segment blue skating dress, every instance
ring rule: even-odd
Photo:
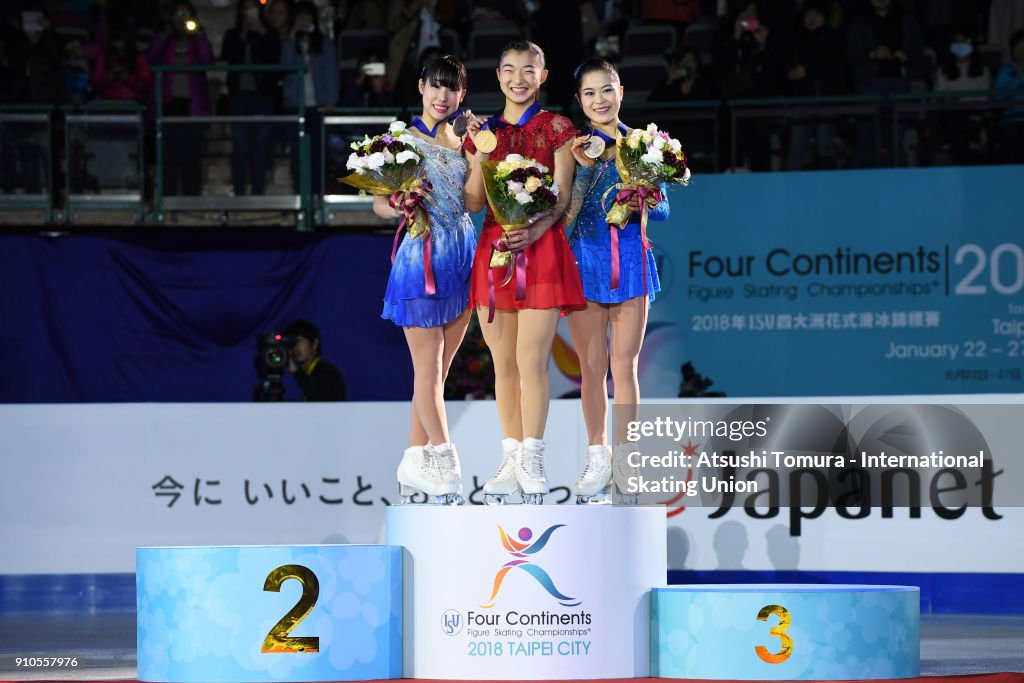
[[[640,229],[640,213],[633,213],[619,235],[620,280],[618,289],[611,290],[611,243],[605,210],[602,206],[602,199],[609,188],[621,182],[614,158],[604,161],[598,160],[592,168],[577,167],[568,221],[575,217],[569,238],[569,242],[576,259],[582,280],[585,298],[590,301],[608,304],[620,303],[645,294],[642,257],[647,259],[647,281],[646,292],[652,302],[660,288],[654,257],[651,250],[643,250]],[[662,184],[661,189],[667,198],[648,211],[648,221],[664,221],[670,215],[666,187]],[[606,199],[610,209],[614,192]]]
[[[423,157],[428,179],[434,188],[423,202],[430,219],[431,261],[437,293],[428,296],[425,292],[423,260],[423,237],[411,238],[405,232],[392,266],[384,298],[383,317],[402,327],[436,327],[445,325],[459,316],[467,308],[471,273],[476,242],[475,229],[464,209],[463,188],[468,167],[459,150],[452,150],[409,136],[418,153]]]

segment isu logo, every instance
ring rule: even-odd
[[[511,537],[499,524],[498,529],[503,547],[516,558],[526,558],[509,561],[495,575],[492,592],[486,604],[480,606],[485,609],[493,607],[506,575],[515,568],[521,569],[531,576],[554,598],[563,606],[576,606],[582,602],[560,592],[547,572],[537,564],[531,563],[529,558],[544,548],[547,544],[555,530],[566,525],[558,524],[547,528],[532,544],[533,531],[525,526],[518,531],[518,540]]]

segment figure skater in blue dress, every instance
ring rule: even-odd
[[[589,441],[586,464],[574,488],[579,503],[608,501],[612,479],[619,482],[628,471],[626,460],[630,449],[625,438],[625,422],[636,419],[636,407],[639,402],[638,359],[643,342],[649,304],[661,288],[651,248],[644,246],[640,227],[641,209],[637,195],[630,201],[631,217],[618,234],[618,286],[612,289],[612,248],[609,224],[605,217],[616,192],[610,189],[621,182],[615,163],[616,140],[631,130],[618,119],[624,90],[614,66],[597,57],[583,62],[575,72],[578,102],[589,121],[589,129],[573,143],[572,152],[578,163],[569,213],[572,227],[569,240],[579,268],[587,304],[586,309],[569,313],[569,326],[582,370],[581,398]],[[608,395],[606,382],[610,364],[616,409],[615,450],[609,447],[607,433]],[[648,220],[663,221],[670,215],[667,198],[648,210]],[[592,138],[604,141],[604,151],[592,158],[601,145]]]
[[[410,238],[407,232],[396,253],[386,290],[382,316],[404,329],[414,368],[414,387],[409,444],[398,468],[397,476],[403,501],[419,491],[442,503],[461,503],[461,470],[457,452],[450,439],[443,396],[444,380],[468,326],[470,311],[468,304],[471,272],[476,244],[475,229],[465,211],[463,194],[469,168],[461,150],[463,142],[453,129],[452,122],[466,93],[467,77],[463,63],[448,54],[428,63],[421,74],[422,112],[406,129],[413,134],[412,143],[423,159],[430,188],[423,203],[430,220],[429,237]],[[388,197],[376,196],[373,203],[374,213],[384,218],[396,218],[402,215],[391,206]],[[428,253],[431,267],[425,274],[424,255]],[[424,248],[429,239],[429,251]]]

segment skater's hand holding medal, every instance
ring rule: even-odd
[[[689,184],[690,176],[686,156],[678,141],[652,123],[645,129],[634,129],[618,138],[616,146],[616,167],[622,182],[610,187],[602,198],[602,205],[606,211],[606,221],[611,232],[611,274],[610,289],[618,289],[619,282],[618,230],[626,225],[632,213],[639,211],[641,215],[641,238],[645,250],[651,246],[647,236],[648,211],[665,199],[660,184],[667,183]],[[612,205],[608,208],[608,198],[613,192]],[[646,268],[646,257],[643,261]]]
[[[460,136],[468,134],[470,139],[478,151],[484,154],[489,154],[495,150],[497,145],[497,139],[494,133],[486,128],[487,119],[475,116],[471,111],[467,110],[461,118],[465,118],[465,132],[460,134],[456,128],[456,134]]]
[[[605,141],[599,136],[593,134],[580,137],[574,139],[572,145],[571,150],[574,157],[580,165],[588,168],[592,168],[597,160],[605,153],[606,147]]]

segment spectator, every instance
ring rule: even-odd
[[[689,47],[669,56],[669,68],[666,74],[665,81],[651,92],[648,97],[648,102],[671,102],[689,100],[705,100],[715,98],[715,91],[712,81],[702,73],[699,57],[695,49]]]
[[[145,55],[137,49],[135,42],[126,29],[114,29],[110,33],[107,43],[97,55],[92,74],[92,84],[95,96],[100,99],[126,101],[145,102],[152,80],[152,73]]]
[[[802,7],[802,28],[796,37],[786,75],[792,95],[798,97],[836,96],[847,92],[845,54],[842,37],[838,32],[826,23],[825,7],[817,0],[807,0]],[[789,170],[799,170],[804,167],[807,150],[813,133],[817,150],[816,166],[833,169],[836,165],[834,143],[837,125],[831,120],[819,120],[815,123],[797,117],[790,129],[790,142],[787,166]]]
[[[279,60],[280,46],[277,36],[266,24],[261,14],[258,0],[239,0],[236,7],[235,25],[225,33],[222,49],[222,60],[233,65],[264,65],[277,64]],[[235,197],[246,195],[247,179],[251,183],[252,195],[262,195],[265,191],[268,164],[272,161],[269,149],[269,126],[264,122],[241,123],[236,121],[232,126],[232,177]],[[229,116],[238,116],[246,114],[268,116],[274,113],[277,90],[277,73],[265,72],[230,72],[227,79]]]
[[[67,104],[80,105],[84,103],[88,95],[90,76],[90,66],[83,53],[83,47],[80,40],[72,40],[65,43],[63,47],[62,75],[63,79],[64,100]]]
[[[720,73],[720,91],[724,98],[771,98],[778,94],[782,61],[779,49],[769,27],[759,21],[758,6],[752,2],[742,4],[740,11],[721,24],[716,47],[714,63]],[[742,158],[736,159],[752,170],[770,170],[771,130],[766,122],[746,117],[737,124],[737,148]]]
[[[1002,53],[1002,60],[1006,62],[1013,58],[1012,51],[1007,53],[1007,47],[1010,43],[1012,36],[1015,32],[1024,28],[1024,3],[1019,0],[992,0],[989,8],[988,35],[988,44],[999,46]]]
[[[892,0],[869,0],[870,5],[866,14],[851,25],[847,40],[847,62],[851,70],[855,92],[862,94],[884,95],[908,92],[910,78],[923,75],[920,71],[923,42],[921,32],[915,19],[892,5]],[[855,164],[862,167],[868,165],[878,144],[873,123],[862,119],[858,125],[858,141],[855,153]],[[893,140],[891,127],[883,125],[880,149],[883,156],[890,154],[898,139]],[[889,115],[889,111],[882,111],[883,120]]]
[[[283,96],[286,112],[291,113],[301,106],[305,108],[305,134],[309,141],[312,176],[312,192],[319,195],[322,187],[321,169],[322,145],[320,106],[328,114],[334,111],[339,95],[339,81],[335,49],[332,41],[319,31],[317,6],[307,0],[302,0],[295,5],[293,35],[283,43],[281,50],[281,64],[305,64],[306,68],[303,89],[304,100],[299,100],[299,78],[294,72],[286,75],[283,90]],[[299,139],[297,133],[293,139],[292,162],[292,179],[295,192],[300,192]]]
[[[394,95],[385,75],[386,66],[381,55],[371,48],[364,51],[360,58],[356,69],[343,89],[340,101],[340,106],[353,108],[364,107],[391,107],[395,105]]]
[[[294,345],[290,348],[288,369],[293,374],[303,393],[306,402],[324,401],[346,401],[346,389],[343,377],[338,368],[321,357],[321,341],[319,329],[311,322],[304,320],[296,320],[285,328],[284,334],[294,339]]]
[[[291,0],[271,0],[264,6],[264,16],[265,22],[273,34],[277,37],[279,44],[283,44],[283,42],[291,36],[293,8]]]
[[[923,45],[923,41],[920,29],[913,17],[892,6],[892,0],[870,0],[870,10],[850,27],[847,48],[847,61],[852,71],[856,92],[866,94],[902,93],[907,91],[909,78],[919,75]]]
[[[389,46],[389,55],[386,75],[388,82],[394,87],[400,106],[420,99],[417,86],[418,78],[415,68],[423,51],[431,47],[440,47],[440,24],[433,13],[437,0],[389,0],[388,11],[388,30],[392,35]]]
[[[56,105],[62,98],[61,47],[47,14],[40,8],[21,11],[20,32],[9,32],[6,53],[9,88],[4,94],[8,102],[20,104]],[[3,127],[3,190],[11,193],[19,186],[31,195],[41,193],[50,185],[53,169],[49,151],[51,146],[47,128],[39,123],[11,123]]]
[[[213,63],[212,47],[204,34],[203,27],[193,5],[187,0],[176,0],[173,6],[170,24],[151,43],[148,53],[150,64],[184,66],[208,65]],[[200,125],[188,123],[165,123],[163,127],[163,192],[167,195],[199,195],[202,185],[202,155],[203,129]],[[184,73],[170,71],[162,74],[161,93],[164,116],[208,116],[211,112],[206,74],[202,72]]]
[[[1009,163],[1024,163],[1024,95],[1014,95],[1014,101],[1020,104],[1003,109],[1002,126],[1003,159]],[[1002,65],[995,80],[995,90],[1024,90],[1024,29],[1019,29],[1010,36],[1009,45],[1010,61]]]
[[[982,150],[983,139],[978,135],[984,126],[984,118],[978,113],[967,111],[942,111],[933,116],[936,125],[930,127],[935,163],[953,163],[957,164],[980,163],[983,157]],[[987,91],[991,86],[991,75],[965,32],[958,32],[947,38],[944,48],[939,54],[939,66],[935,75],[935,92],[950,92]],[[966,98],[978,100],[984,97]]]

